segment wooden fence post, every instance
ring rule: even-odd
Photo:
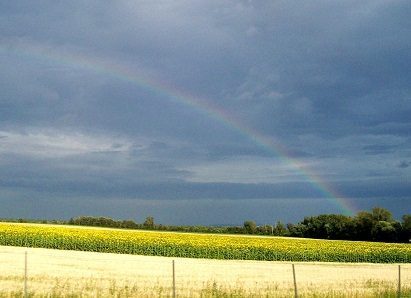
[[[295,268],[293,263],[292,266],[293,276],[294,286],[295,298],[298,298],[297,286],[296,279]]]
[[[28,294],[27,293],[27,251],[25,251],[25,259],[24,280],[24,297],[27,298]]]
[[[173,283],[173,298],[177,297],[176,296],[176,292],[175,279],[175,262],[176,261],[172,260],[172,267]]]
[[[401,296],[401,267],[402,266],[398,265],[398,290],[397,297],[400,298]]]

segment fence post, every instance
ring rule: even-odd
[[[402,266],[398,265],[398,290],[397,297],[400,298],[401,296],[401,267]]]
[[[294,285],[295,298],[299,297],[298,296],[297,288],[296,277],[294,264],[292,264],[293,277]]]
[[[24,297],[27,298],[27,251],[25,251],[25,259],[24,280]]]
[[[177,297],[176,296],[175,278],[175,262],[176,261],[172,260],[172,267],[173,283],[173,298]]]

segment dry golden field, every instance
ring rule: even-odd
[[[0,246],[0,297],[22,297],[24,286],[25,252],[27,252],[27,289],[30,297],[173,297],[172,260],[175,260],[176,297],[292,297],[294,293],[292,267],[291,262],[279,262],[240,260],[217,260],[159,257],[46,249]],[[340,263],[322,263],[294,262],[299,297],[387,297],[387,293],[395,297],[398,284],[398,264]],[[411,281],[411,264],[401,264],[402,293],[410,295]]]

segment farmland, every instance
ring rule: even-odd
[[[305,262],[309,261],[322,262],[351,262],[382,263],[411,263],[411,246],[407,244],[395,244],[345,241],[332,241],[292,238],[223,235],[178,233],[111,229],[81,227],[32,224],[0,223],[0,245],[13,246],[34,247],[112,253],[191,258],[222,259]]]
[[[292,266],[290,262],[277,262],[242,260],[216,260],[160,257],[47,249],[0,246],[0,297],[22,297],[25,279],[24,260],[27,251],[27,292],[29,297],[173,297],[172,261],[175,260],[175,285],[177,297],[294,297]],[[398,265],[394,264],[294,262],[299,297],[396,297],[398,284]],[[401,289],[402,297],[408,297],[411,293],[411,264],[401,264]]]

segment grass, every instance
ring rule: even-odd
[[[115,281],[110,288],[102,290],[98,288],[96,281],[90,281],[81,288],[71,288],[70,286],[57,284],[47,292],[33,290],[29,290],[27,297],[45,298],[60,297],[82,297],[142,297],[172,297],[171,289],[166,289],[162,287],[155,287],[149,288],[139,287],[137,284],[124,286],[116,286]],[[180,291],[178,297],[234,297],[238,298],[245,297],[290,297],[294,296],[294,290],[280,291],[275,287],[267,288],[251,293],[248,289],[241,287],[233,288],[229,288],[214,282],[202,288],[191,291],[185,293]],[[398,297],[398,291],[392,287],[382,284],[377,287],[366,290],[362,289],[346,292],[330,289],[321,289],[317,288],[300,293],[298,297],[317,298],[328,297],[337,298],[341,297],[348,298],[352,298],[356,297],[360,298],[383,297]],[[0,298],[20,297],[24,297],[24,290],[4,291],[0,290]],[[411,288],[402,289],[401,297],[411,297]]]

